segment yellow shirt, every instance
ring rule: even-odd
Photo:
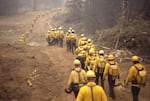
[[[62,30],[59,31],[59,36],[60,38],[64,38],[64,31]]]
[[[68,87],[70,87],[70,85],[71,83],[86,83],[87,80],[87,78],[86,78],[86,72],[82,69],[79,67],[74,68],[74,70],[71,73],[69,77],[69,80],[68,80]],[[79,79],[78,72],[79,72],[80,78]],[[80,71],[80,72],[79,71]]]
[[[93,86],[92,90],[93,88],[92,92],[93,90],[93,97],[94,101],[107,101],[107,97],[102,87],[99,86],[94,83],[96,82],[87,82],[89,83],[85,86],[81,87],[81,88],[77,97],[76,101],[92,101],[92,97],[91,88],[88,86],[92,85]]]
[[[83,38],[80,38],[78,42],[78,46],[81,46],[81,41],[83,41]]]
[[[104,73],[104,77],[108,75],[108,74],[113,75],[110,73],[111,67],[110,63],[111,64],[116,64],[118,68],[118,70],[120,73],[118,65],[115,61],[109,61],[109,63],[106,63]],[[118,75],[119,77],[119,74]]]
[[[55,32],[55,38],[59,38],[59,31],[57,29]]]
[[[77,37],[76,34],[72,34],[74,33],[70,34],[70,40],[76,42],[77,41]]]
[[[136,64],[130,67],[128,75],[126,79],[126,84],[129,84],[127,83],[133,81],[131,80],[136,80],[136,77],[138,72],[135,67],[135,66],[139,69],[140,69],[144,68],[145,70],[145,67],[139,63]]]
[[[94,56],[89,56],[91,55],[87,56],[85,63],[85,67],[91,66],[90,67],[90,69],[94,70],[97,66],[98,64],[97,58],[93,55]]]
[[[103,68],[105,69],[106,61],[104,56],[97,56],[96,60],[97,58],[97,67],[96,67],[92,70],[96,72],[98,67]]]

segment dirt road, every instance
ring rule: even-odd
[[[47,46],[45,39],[45,35],[48,29],[47,22],[49,22],[52,24],[56,22],[52,20],[55,13],[50,11],[48,15],[42,16],[42,15],[48,13],[43,11],[41,12],[36,12],[28,13],[24,15],[19,15],[12,17],[6,17],[0,18],[0,101],[73,101],[75,100],[73,95],[67,95],[64,91],[64,87],[65,89],[67,83],[68,77],[73,66],[73,60],[75,59],[75,55],[70,54],[72,53],[67,53],[65,47],[61,48],[56,46],[50,46],[52,47]],[[117,88],[115,89],[117,98],[116,101],[131,101],[132,99],[131,94],[130,87],[128,87],[124,90]],[[34,17],[38,16],[39,14],[40,16],[34,25],[33,31],[30,35],[26,40],[26,44],[19,44],[18,41],[20,37],[25,31],[30,29]],[[150,85],[150,74],[148,80],[147,86],[141,90],[140,94],[140,101],[149,101]],[[121,72],[121,80],[123,81],[126,75],[128,68],[132,64],[128,61],[120,64]],[[149,69],[150,64],[146,63],[148,74],[150,73],[150,67]],[[108,95],[108,85],[106,81],[106,85],[105,90]],[[109,101],[112,99],[108,97]]]

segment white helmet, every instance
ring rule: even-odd
[[[62,27],[57,28],[60,30],[62,30]]]
[[[101,50],[100,49],[99,54],[104,54],[104,52],[105,51]]]

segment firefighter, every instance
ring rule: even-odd
[[[125,86],[127,86],[130,81],[132,85],[131,84],[131,88],[133,99],[133,101],[139,101],[138,97],[140,90],[141,87],[144,86],[145,86],[147,77],[146,72],[145,66],[139,62],[139,57],[137,56],[133,56],[131,59],[131,60],[133,63],[134,64],[130,67],[129,72],[129,73],[125,82]]]
[[[30,33],[27,31],[25,33],[25,37],[28,38]]]
[[[95,81],[95,77],[96,77],[94,72],[90,70],[91,71],[87,71],[87,75],[86,73],[87,77],[88,82],[87,85],[83,86],[80,90],[78,95],[76,101],[107,101],[107,97],[105,92],[101,86],[96,85]]]
[[[55,37],[55,43],[58,47],[59,43],[59,29],[55,28],[55,35],[54,33]]]
[[[25,35],[24,34],[20,37],[19,42],[22,44],[26,43],[25,42]]]
[[[113,98],[111,99],[115,99],[115,95],[114,91],[115,81],[118,77],[119,80],[119,69],[118,65],[115,61],[115,58],[111,53],[108,57],[108,64],[107,62],[105,68],[104,72],[104,76],[103,76],[105,80],[105,76],[109,75],[108,76],[109,89],[110,91],[109,96]]]
[[[86,76],[86,72],[82,69],[81,70],[81,66],[80,68],[81,64],[79,60],[78,59],[74,60],[74,63],[73,63],[75,67],[72,71],[69,77],[68,84],[68,89],[72,89],[73,93],[74,91],[75,99],[77,97],[80,87],[84,85],[85,83],[86,85],[87,80]]]
[[[86,59],[85,65],[85,69],[88,70],[94,70],[95,67],[96,69],[97,64],[97,60],[95,56],[95,52],[92,48],[90,51],[89,49],[89,54]]]
[[[85,65],[86,55],[85,56],[85,51],[84,50],[80,52],[76,58],[77,59],[79,60],[81,64],[81,68],[84,69]]]
[[[63,27],[59,27],[59,40],[58,38],[60,46],[61,47],[63,47],[63,42],[64,36],[64,32],[62,28]]]
[[[77,44],[77,35],[75,34],[75,30],[72,30],[72,34],[71,32],[69,39],[70,37],[71,43],[71,52],[74,53],[74,51],[77,47],[76,42]]]
[[[99,77],[101,81],[101,85],[104,89],[104,83],[103,74],[105,69],[106,61],[105,57],[104,56],[104,52],[105,51],[101,50],[99,52],[98,64],[97,68],[94,69],[94,70],[96,74],[96,84],[99,84]]]
[[[71,51],[71,45],[70,34],[73,32],[69,29],[66,34],[65,38],[67,47],[67,52]]]
[[[78,46],[80,46],[81,41],[84,40],[84,34],[81,34],[81,37],[78,41]]]

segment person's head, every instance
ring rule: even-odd
[[[92,81],[95,82],[96,78],[96,76],[94,72],[95,71],[89,70],[89,72],[88,70],[86,74],[88,82]]]
[[[82,39],[84,36],[84,34],[81,34]]]
[[[68,32],[68,34],[72,33],[72,30],[69,29]]]
[[[114,61],[115,59],[114,55],[110,54],[108,57],[108,61]]]
[[[131,60],[133,63],[134,64],[139,63],[139,57],[137,56],[133,56],[132,55]]]
[[[62,30],[62,27],[61,26],[57,29]]]
[[[92,56],[96,53],[95,52],[94,49],[90,49],[89,51],[89,55]]]
[[[99,55],[104,55],[104,51],[102,50],[100,50],[99,53]]]
[[[88,43],[91,43],[93,41],[90,39],[88,39]]]
[[[77,59],[75,59],[73,63],[75,67],[80,67],[81,64],[79,60]]]
[[[75,33],[75,30],[72,30],[72,33]]]

